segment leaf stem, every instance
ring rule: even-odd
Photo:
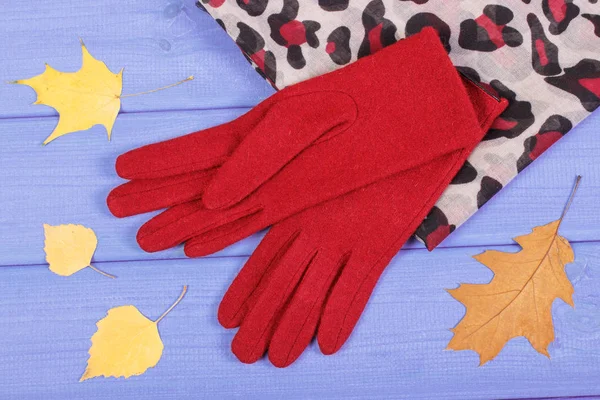
[[[131,94],[121,95],[118,97],[121,98],[132,97],[147,94],[153,93],[159,91],[173,87],[194,79],[194,75],[190,76],[185,79],[170,85],[165,86],[160,88],[148,91]]]
[[[185,295],[187,291],[188,286],[184,285],[181,293],[178,299],[154,322],[157,324],[174,308],[179,304]]]
[[[582,176],[578,175],[576,179],[575,184],[568,201],[559,220],[559,226],[557,227],[557,231],[560,226],[568,211],[574,199],[574,197],[580,184],[580,183]]]
[[[115,279],[116,277],[116,276],[109,274],[91,265],[89,265],[90,268],[100,274],[112,279]]]

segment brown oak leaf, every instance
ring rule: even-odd
[[[547,347],[554,339],[554,331],[551,310],[554,301],[557,297],[573,307],[573,287],[565,272],[565,265],[574,261],[574,254],[571,246],[567,240],[557,233],[572,200],[572,196],[561,218],[546,225],[534,228],[531,233],[513,239],[523,248],[518,252],[512,253],[490,250],[473,257],[494,272],[494,277],[489,284],[462,284],[458,288],[447,291],[455,298],[466,306],[466,315],[452,331],[454,335],[448,345],[448,349],[457,350],[473,350],[480,354],[480,366],[496,357],[508,341],[515,337],[524,336],[537,351],[549,357]],[[574,194],[580,179],[578,176]]]

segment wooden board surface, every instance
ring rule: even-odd
[[[386,271],[353,335],[339,353],[333,356],[322,356],[315,342],[289,369],[277,369],[264,359],[251,366],[239,363],[228,349],[235,330],[225,331],[216,321],[216,308],[221,295],[245,259],[239,258],[101,263],[97,265],[119,277],[113,281],[87,269],[68,279],[52,275],[43,267],[3,268],[0,283],[3,308],[0,320],[0,386],[4,398],[53,398],[118,399],[247,398],[379,398],[412,399],[450,398],[455,399],[581,396],[600,393],[600,295],[600,244],[575,244],[577,261],[566,269],[575,287],[575,309],[557,300],[553,309],[557,340],[549,348],[550,359],[535,352],[523,338],[512,340],[495,360],[480,368],[477,354],[468,351],[456,352],[443,350],[451,336],[449,330],[464,315],[464,308],[443,289],[456,287],[460,282],[484,283],[491,279],[491,272],[470,257],[484,248],[439,249],[434,258],[425,250],[402,250]],[[184,283],[190,287],[184,300],[159,326],[165,349],[160,364],[143,375],[126,380],[96,379],[82,383],[77,382],[85,366],[91,336],[96,330],[95,323],[113,306],[133,304],[150,318],[156,318],[178,295]],[[509,252],[516,247],[501,247]]]
[[[31,89],[18,85],[0,84],[0,308],[0,399],[84,399],[283,398],[448,398],[465,399],[600,396],[600,214],[597,203],[600,198],[600,113],[595,113],[554,146],[431,254],[413,240],[387,270],[353,336],[338,355],[323,357],[314,343],[296,364],[282,371],[263,360],[249,367],[238,362],[228,349],[235,332],[222,329],[216,321],[216,308],[227,286],[260,239],[260,233],[205,259],[186,260],[180,248],[153,254],[143,253],[135,242],[135,232],[149,215],[120,219],[110,216],[104,201],[109,190],[122,181],[113,173],[115,156],[133,148],[231,120],[274,91],[252,69],[227,35],[189,0],[116,1],[103,0],[85,4],[74,0],[55,0],[51,2],[5,2],[0,9],[1,28],[0,83],[41,73],[45,61],[57,69],[72,71],[80,67],[79,37],[83,38],[90,51],[115,71],[125,66],[124,93],[135,93],[165,85],[195,74],[196,80],[166,91],[125,99],[110,142],[100,127],[62,137],[44,148],[41,143],[58,121],[53,109],[29,105],[36,97]],[[465,308],[443,291],[462,282],[488,282],[492,273],[470,257],[490,247],[516,251],[511,238],[559,217],[576,175],[583,175],[582,186],[561,231],[574,245],[577,261],[566,269],[576,288],[574,309],[557,300],[553,309],[557,338],[550,348],[551,360],[537,354],[523,338],[511,341],[498,358],[480,369],[476,353],[443,351]],[[186,299],[159,327],[166,349],[158,366],[144,375],[127,380],[98,379],[79,384],[95,323],[111,307],[132,303],[149,317],[157,317],[186,284],[191,285]],[[120,277],[112,281],[87,269],[67,279],[51,274],[44,263],[42,224],[80,223],[95,229],[100,242],[93,263]]]
[[[101,243],[95,257],[95,261],[179,258],[184,256],[181,248],[150,254],[141,251],[134,240],[136,231],[151,215],[117,219],[111,215],[105,203],[106,196],[111,189],[123,181],[114,173],[114,161],[119,154],[142,145],[173,137],[230,120],[246,109],[138,113],[120,115],[116,122],[112,142],[108,142],[102,128],[96,127],[89,132],[73,133],[44,147],[39,144],[57,121],[52,117],[23,118],[0,120],[0,133],[5,137],[0,152],[4,170],[0,177],[0,203],[5,208],[0,217],[0,236],[4,245],[0,249],[0,265],[40,264],[44,262],[42,224],[80,223],[95,229]],[[600,157],[600,144],[597,139],[600,115],[594,115],[580,125],[515,180],[446,241],[442,247],[457,247],[492,244],[512,244],[512,238],[535,226],[558,218],[569,194],[576,175],[581,174],[584,178],[574,206],[563,227],[563,234],[573,241],[597,241],[600,216],[594,201],[600,198],[600,170],[596,162]],[[222,251],[216,256],[249,255],[261,236],[257,235]],[[423,247],[420,243],[413,241],[409,247]]]
[[[190,110],[252,106],[274,91],[249,65],[234,43],[208,15],[195,7],[193,0],[131,1],[104,0],[82,3],[71,0],[54,0],[50,2],[36,2],[4,1],[0,10],[2,49],[0,53],[0,118],[28,116],[54,115],[54,110],[43,106],[29,106],[35,99],[35,93],[18,85],[7,85],[3,83],[34,76],[43,72],[45,63],[62,71],[76,71],[81,65],[80,37],[92,55],[105,62],[110,69],[116,72],[124,67],[123,94],[136,93],[157,88],[194,75],[195,80],[168,92],[123,99],[122,112],[169,110]]]

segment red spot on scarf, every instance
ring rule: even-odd
[[[587,78],[579,79],[579,83],[585,88],[589,91],[593,93],[600,99],[600,77],[596,78]]]
[[[375,53],[380,50],[381,50],[383,46],[381,40],[381,33],[383,28],[383,24],[381,23],[375,27],[371,30],[369,31],[368,36],[370,47],[371,54]]]
[[[567,6],[566,2],[563,0],[549,0],[549,7],[554,19],[558,22],[560,22],[564,20],[566,16],[566,12]]]
[[[495,44],[497,48],[502,48],[505,44],[503,37],[502,32],[505,26],[506,25],[498,25],[492,21],[489,17],[484,14],[476,19],[477,24],[486,30],[491,41]]]
[[[501,118],[497,118],[494,122],[491,127],[491,129],[504,130],[509,130],[513,128],[517,125],[517,121],[509,121],[505,119]]]
[[[532,150],[529,157],[533,160],[537,159],[537,158],[551,146],[563,136],[560,132],[554,131],[546,132],[536,135],[536,145]]]
[[[304,25],[299,20],[293,20],[283,25],[280,29],[280,33],[287,43],[287,46],[296,45],[300,45],[306,42],[306,31]]]
[[[539,39],[535,41],[535,46],[537,53],[538,53],[541,65],[544,66],[548,65],[549,61],[546,51],[544,43],[542,40]]]
[[[336,48],[336,46],[335,42],[328,42],[326,46],[326,50],[327,54],[331,54],[335,52]]]

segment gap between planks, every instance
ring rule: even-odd
[[[176,108],[170,109],[157,109],[133,111],[120,111],[118,115],[130,115],[152,113],[164,113],[199,112],[221,111],[240,110],[251,110],[256,105],[241,105],[241,106],[198,108],[186,108],[180,109]],[[17,115],[0,116],[0,121],[11,120],[15,120],[51,118],[59,118],[59,113],[52,113],[54,114],[42,115],[35,115],[31,114]]]
[[[116,263],[152,262],[174,261],[183,260],[190,260],[194,258],[184,257],[168,257],[164,258],[147,258],[118,260],[93,260],[94,265]],[[436,250],[442,250],[464,249],[471,248],[475,249],[484,248],[502,248],[513,247],[517,248],[520,246],[516,243],[506,243],[502,244],[492,244],[470,245],[444,246],[438,246]],[[215,260],[222,259],[227,259],[248,258],[252,254],[239,254],[241,255],[209,256],[205,256],[196,258],[194,259],[203,260],[211,259]],[[47,263],[28,263],[23,264],[0,264],[0,268],[37,267],[35,266],[46,267]],[[569,241],[570,245],[577,244],[589,244],[600,243],[600,239],[596,240],[579,240]],[[400,252],[411,251],[429,251],[425,248],[421,247],[419,248],[411,248],[401,249]]]

